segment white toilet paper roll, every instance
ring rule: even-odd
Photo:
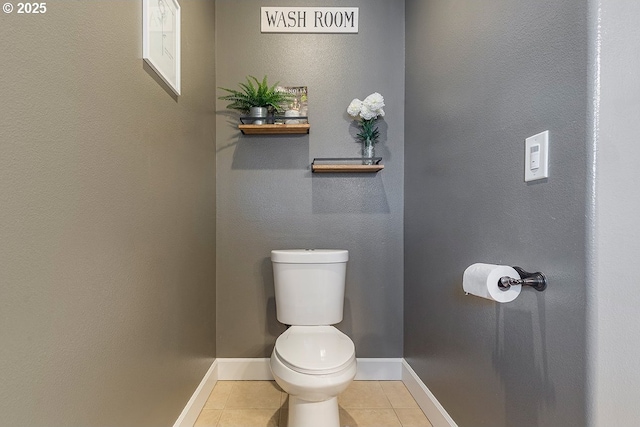
[[[477,263],[470,266],[464,271],[463,278],[463,288],[465,292],[481,297],[502,303],[511,302],[521,293],[521,285],[513,285],[507,290],[503,290],[499,288],[498,283],[500,278],[505,276],[520,279],[518,272],[510,266]]]

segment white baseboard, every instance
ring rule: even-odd
[[[211,366],[196,389],[194,393],[188,402],[180,415],[172,427],[193,427],[193,426],[206,402],[218,379],[218,363],[215,359]]]
[[[269,358],[218,358],[218,380],[273,380],[269,364]],[[357,364],[358,368],[355,380],[402,380],[402,358],[357,358]]]
[[[458,427],[457,425],[438,401],[405,360],[401,358],[358,358],[358,369],[355,380],[377,380],[384,381],[391,380],[402,381],[405,385],[434,427]],[[175,423],[173,427],[192,427],[205,404],[207,399],[218,380],[273,380],[269,365],[269,358],[218,358],[213,363]]]
[[[269,364],[269,358],[218,358],[219,370],[219,380],[242,380],[265,381],[273,379]]]
[[[364,381],[368,380],[372,381],[379,380],[402,380],[402,358],[357,358],[357,372],[355,380]]]
[[[436,398],[426,386],[407,362],[403,358],[402,365],[402,380],[405,385],[416,401],[431,423],[435,427],[458,427],[454,420],[450,416]]]

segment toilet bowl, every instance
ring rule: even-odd
[[[288,427],[340,427],[337,395],[346,389],[356,375],[355,346],[349,337],[332,325],[342,321],[344,298],[346,263],[348,259],[348,252],[344,250],[283,250],[272,252],[276,298],[276,313],[279,321],[290,326],[276,341],[270,360],[270,367],[275,380],[284,391],[289,394]]]
[[[288,427],[340,427],[337,400],[338,394],[345,390],[356,375],[356,367],[355,348],[352,341],[344,334],[332,326],[292,326],[277,339],[270,361],[271,370],[276,381],[283,390],[289,394],[289,414]]]

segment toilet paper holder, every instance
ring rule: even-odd
[[[501,290],[505,291],[514,285],[529,286],[538,291],[544,291],[547,287],[547,283],[546,276],[541,272],[530,273],[519,267],[512,267],[517,271],[521,278],[522,279],[517,279],[506,276],[500,278],[498,282],[498,286]]]

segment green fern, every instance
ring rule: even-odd
[[[255,76],[248,76],[245,83],[239,83],[241,90],[237,90],[220,87],[219,88],[230,93],[218,98],[222,100],[231,101],[226,108],[240,111],[244,113],[248,113],[252,107],[265,107],[278,112],[282,112],[281,104],[293,100],[293,95],[285,92],[276,91],[277,83],[271,86],[268,85],[266,75],[261,82]]]

